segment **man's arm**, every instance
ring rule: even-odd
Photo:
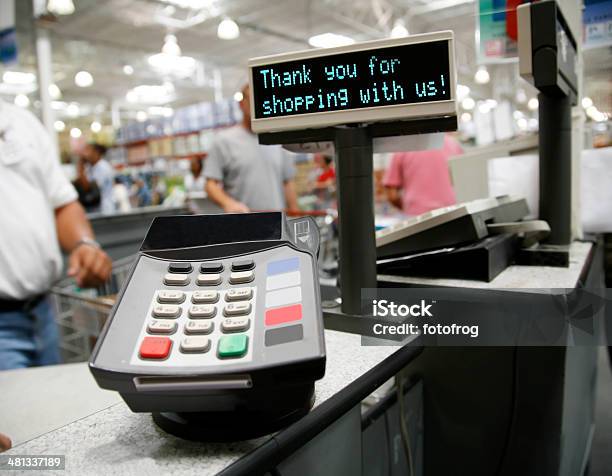
[[[297,199],[297,194],[295,188],[295,183],[293,179],[284,181],[284,192],[286,203],[287,209],[291,211],[294,210],[299,210]]]
[[[402,208],[402,203],[400,189],[396,187],[387,186],[385,188],[387,199],[392,205],[401,210]]]
[[[220,181],[209,178],[207,178],[205,188],[207,195],[226,212],[231,213],[238,213],[249,212],[249,208],[244,204],[234,199],[224,191]]]
[[[110,276],[112,264],[108,255],[93,243],[89,243],[88,239],[93,241],[94,236],[91,226],[86,216],[83,208],[76,200],[54,210],[58,239],[63,250],[70,254],[69,259],[68,275],[75,277],[78,285],[85,287],[96,286],[106,281]]]

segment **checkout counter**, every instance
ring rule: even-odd
[[[596,347],[568,341],[556,347],[423,347],[423,336],[416,334],[397,346],[353,334],[348,323],[365,322],[360,290],[379,286],[406,288],[440,287],[468,294],[504,291],[517,299],[538,299],[552,288],[563,291],[561,302],[568,302],[576,289],[601,289],[603,252],[597,243],[572,242],[563,251],[567,266],[558,267],[509,264],[487,282],[469,280],[377,274],[373,216],[371,155],[376,138],[456,129],[453,32],[433,34],[253,60],[251,64],[251,99],[253,126],[263,144],[334,142],[337,160],[340,227],[340,303],[324,312],[325,330],[318,328],[325,341],[326,374],[314,384],[314,406],[304,417],[273,433],[245,441],[226,443],[194,442],[176,438],[156,427],[149,415],[129,411],[137,406],[124,382],[106,382],[100,376],[106,371],[133,376],[142,365],[137,353],[117,363],[104,356],[113,366],[98,365],[120,321],[127,322],[120,305],[100,342],[90,364],[99,384],[121,391],[126,404],[95,388],[81,366],[6,372],[0,376],[1,387],[20,389],[19,393],[3,392],[0,402],[12,421],[4,431],[18,433],[24,418],[40,427],[23,432],[8,455],[66,454],[66,469],[73,473],[129,473],[317,475],[368,474],[581,475],[588,461],[593,424]],[[22,395],[48,371],[48,395],[98,402],[45,425],[45,410],[54,406],[54,398],[37,398],[29,405]],[[374,95],[385,83],[384,97],[392,109],[349,102],[348,91],[355,87],[369,88]],[[397,406],[389,395],[362,416],[362,401],[394,376],[399,385]],[[410,95],[398,85],[397,64],[410,64],[418,58],[421,77]],[[448,211],[454,218],[471,225],[480,240],[490,224],[467,206]],[[352,62],[390,82],[373,84],[365,72],[355,86],[345,81],[344,62]],[[323,75],[314,94],[303,83],[307,70],[320,71],[338,62],[330,80],[339,87],[330,88]],[[290,87],[270,93],[266,90],[283,67],[294,69]],[[396,466],[401,456],[411,455],[411,471]],[[301,226],[292,231],[293,244],[299,247]],[[173,375],[156,363],[150,366],[160,374]],[[356,117],[362,119],[357,127],[342,127]],[[323,112],[307,113],[316,100]],[[76,390],[65,396],[67,381]],[[433,232],[438,241],[449,235]],[[123,291],[137,285],[133,280]],[[304,318],[315,319],[315,312]],[[292,360],[290,351],[283,358]]]

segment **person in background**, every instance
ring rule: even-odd
[[[184,181],[185,189],[187,193],[194,192],[204,192],[205,186],[205,179],[202,173],[203,166],[202,165],[202,157],[192,157],[190,161],[190,172],[185,177]]]
[[[442,148],[429,150],[397,153],[393,155],[384,176],[383,182],[389,202],[407,215],[418,215],[434,209],[455,204],[456,200],[454,191],[452,187],[448,165],[449,157],[462,154],[462,149],[458,141],[449,135],[445,135]]]
[[[77,193],[64,174],[47,132],[40,122],[28,111],[0,100],[0,204],[0,318],[0,370],[60,363],[58,330],[54,318],[53,306],[48,296],[49,289],[62,275],[62,248],[68,256],[68,275],[74,277],[79,287],[97,286],[107,280],[111,271],[111,261],[94,240],[94,235],[83,208],[77,199]]]
[[[143,178],[139,177],[134,181],[133,188],[133,195],[136,202],[136,207],[144,207],[152,205],[152,195],[150,190],[146,182]]]
[[[335,185],[335,180],[336,176],[334,167],[333,166],[333,157],[323,154],[315,154],[314,160],[318,169],[318,173],[314,187],[316,189],[322,190],[332,189]]]
[[[129,190],[125,183],[125,178],[120,176],[116,176],[114,180],[113,193],[113,201],[115,210],[122,213],[125,213],[131,210],[131,206],[129,198]]]
[[[99,191],[100,197],[100,207],[94,210],[107,214],[111,214],[115,212],[115,207],[113,197],[114,173],[113,169],[110,163],[104,158],[107,148],[103,145],[95,143],[91,143],[86,145],[81,153],[77,168],[77,177],[76,182],[81,190],[86,194],[95,183]]]
[[[295,167],[293,156],[279,146],[268,146],[260,145],[256,136],[251,130],[249,87],[245,86],[242,91],[243,97],[240,105],[243,115],[242,124],[219,132],[216,136],[204,165],[205,187],[208,197],[227,212],[243,212],[265,210],[297,209],[297,196],[294,183]]]

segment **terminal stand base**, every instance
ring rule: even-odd
[[[306,392],[290,402],[285,402],[277,411],[266,411],[258,412],[250,410],[244,410],[204,412],[158,412],[152,414],[153,420],[158,427],[164,431],[177,437],[188,440],[207,442],[226,442],[241,441],[256,438],[276,432],[288,426],[308,414],[314,403],[314,383],[308,387]]]
[[[516,260],[518,265],[532,266],[569,267],[570,245],[559,245],[540,244],[527,248],[519,249]]]

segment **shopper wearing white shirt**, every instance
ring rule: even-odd
[[[107,149],[104,145],[94,143],[86,145],[82,152],[77,168],[78,172],[77,182],[83,191],[88,192],[93,182],[97,185],[100,193],[100,203],[99,207],[91,211],[98,211],[105,214],[111,214],[115,212],[115,205],[113,197],[114,173],[112,166],[104,157]]]
[[[60,248],[69,254],[68,275],[73,276],[80,287],[93,286],[104,282],[110,275],[111,261],[94,240],[93,232],[73,187],[63,173],[58,159],[46,130],[33,114],[0,100],[0,340],[0,370],[6,369],[59,363],[58,335],[47,293],[51,287],[62,275],[62,258]]]

